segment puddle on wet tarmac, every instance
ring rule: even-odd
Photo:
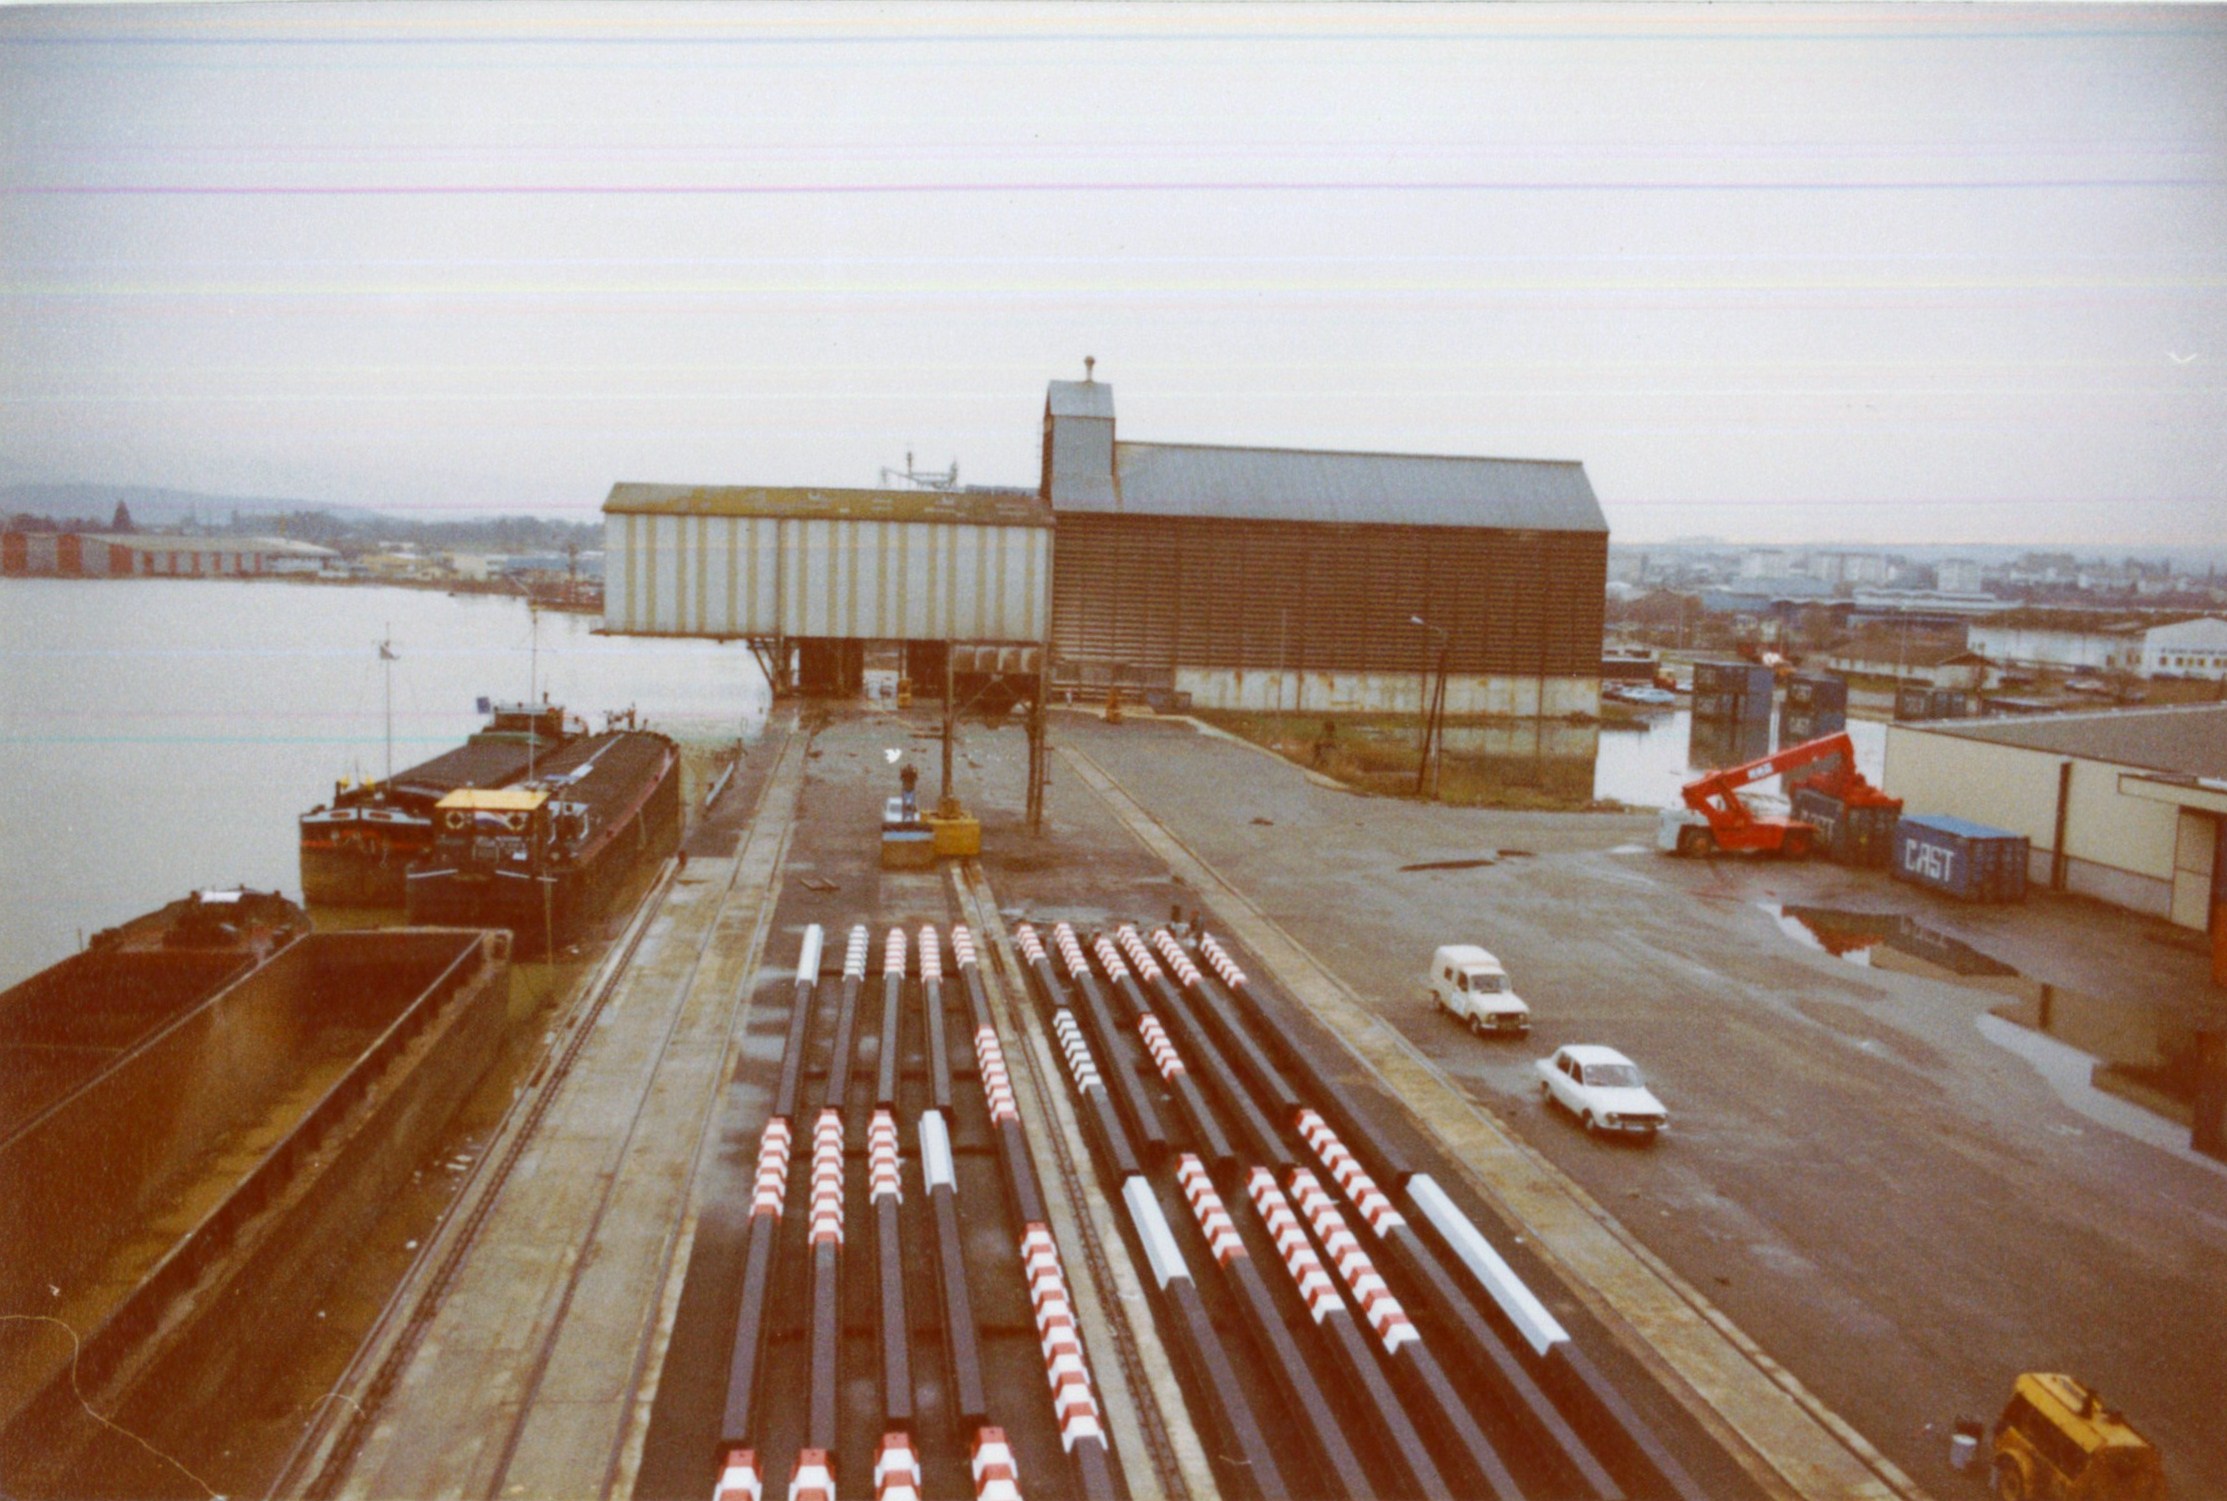
[[[1927,977],[2001,995],[1990,1014],[2057,1041],[2092,1059],[2092,1087],[2184,1124],[2192,1119],[2197,1070],[2195,1033],[2198,1017],[2184,1008],[2152,1001],[2113,999],[2042,982],[1955,938],[1907,916],[1766,903],[1761,905],[1795,941],[1858,965]]]
[[[1460,871],[1488,867],[1505,860],[1534,858],[1534,852],[1514,849],[1499,849],[1485,856],[1420,862],[1403,865],[1397,868],[1402,872]]]

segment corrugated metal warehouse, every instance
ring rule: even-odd
[[[1053,518],[1040,500],[1024,491],[896,491],[820,488],[694,487],[621,483],[606,500],[606,629],[616,633],[800,640],[1041,642],[1045,633]]]
[[[1322,712],[1419,709],[1445,631],[1448,713],[1559,714],[1597,711],[1608,529],[1581,463],[1117,441],[1111,385],[1088,380],[1050,382],[1045,409],[1042,492],[1059,521],[1052,612],[1055,681],[1176,689],[1201,706]]]
[[[2089,895],[2220,937],[2227,928],[2227,704],[2071,713],[2017,719],[1894,724],[1887,731],[1884,785],[1915,813],[1948,813],[2024,835],[2031,841],[2031,881]]]

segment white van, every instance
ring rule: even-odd
[[[1427,981],[1432,1000],[1440,1007],[1478,1033],[1526,1034],[1531,1026],[1528,1005],[1513,993],[1502,965],[1491,952],[1473,945],[1448,945],[1436,949]]]

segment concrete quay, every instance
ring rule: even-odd
[[[1023,746],[1018,729],[964,729],[959,787],[986,827],[980,864],[933,875],[879,871],[873,833],[893,748],[933,773],[927,719],[866,710],[774,738],[697,834],[438,1298],[422,1287],[410,1338],[393,1337],[394,1376],[333,1471],[341,1495],[690,1495],[712,1483],[751,1170],[801,929],[969,924],[994,953],[1013,923],[1150,921],[1196,912],[1293,1006],[1292,1033],[1419,1154],[1714,1495],[1910,1497],[1969,1485],[1945,1464],[1951,1417],[1992,1413],[2017,1369],[2068,1368],[2094,1380],[2158,1439],[2183,1490],[2227,1480],[2208,1364],[2170,1329],[2227,1313],[2196,1268],[2227,1248],[2227,1173],[2099,1120],[1989,1031],[1989,997],[1929,976],[1863,970],[1790,938],[1776,909],[1802,903],[1922,914],[2044,973],[2107,988],[2084,939],[2134,945],[2123,966],[2175,986],[2198,962],[2083,904],[2040,902],[2022,912],[1938,911],[1919,894],[1837,867],[1664,861],[1648,848],[1651,818],[1444,809],[1341,792],[1244,746],[1176,724],[1061,716],[1047,834],[1022,828]],[[1001,959],[996,1004],[1039,1173],[1057,1217],[1130,1495],[1206,1495],[1231,1488],[1230,1472],[1186,1413],[1196,1381],[1143,1314],[1150,1280],[1083,1148],[1048,1030]],[[1609,1041],[1640,1060],[1673,1112],[1673,1131],[1647,1152],[1592,1142],[1536,1105],[1528,1064],[1561,1041]],[[1433,943],[1483,941],[1507,961],[1538,1022],[1530,1044],[1475,1040],[1425,1007],[1419,973]],[[977,1308],[994,1385],[1013,1409],[1043,1401],[1026,1303],[991,1285]],[[846,1292],[844,1444],[871,1444],[872,1300]],[[1014,1422],[1025,1490],[1063,1493],[1057,1433],[1040,1418]],[[959,1121],[962,1199],[997,1198],[985,1137]],[[969,1230],[970,1265],[994,1267],[1011,1229],[991,1214]],[[934,1321],[915,1317],[916,1371],[937,1368]],[[786,1486],[786,1417],[769,1446],[768,1485]],[[928,1464],[930,1493],[966,1483],[947,1456]],[[922,1422],[943,1421],[933,1374],[920,1377]],[[777,1378],[802,1369],[782,1335],[769,1347]]]

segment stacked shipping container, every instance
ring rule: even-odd
[[[1792,787],[1789,794],[1792,816],[1818,827],[1817,848],[1834,862],[1848,865],[1877,867],[1886,865],[1895,845],[1894,838],[1900,811],[1896,806],[1852,806],[1818,788],[1801,783]]]
[[[1895,717],[1898,721],[1919,721],[1971,717],[1973,696],[1961,689],[1936,688],[1928,684],[1904,684],[1897,689]]]
[[[1843,677],[1821,674],[1794,675],[1788,682],[1785,703],[1781,711],[1780,745],[1798,744],[1845,730],[1847,721],[1847,684]]]
[[[1771,668],[1738,661],[1701,661],[1694,663],[1692,713],[1694,721],[1735,722],[1768,722],[1772,713],[1775,676]]]

